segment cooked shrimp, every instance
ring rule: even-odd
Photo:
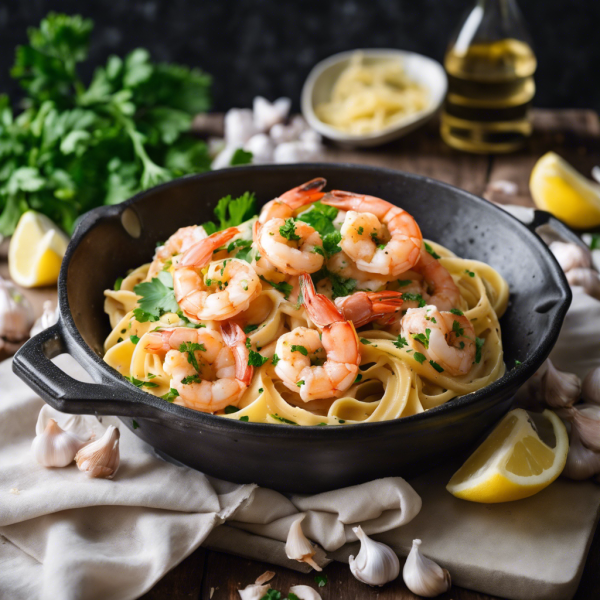
[[[345,319],[353,322],[355,327],[359,327],[375,321],[381,326],[387,325],[394,321],[403,304],[402,293],[394,291],[370,292],[358,291],[349,296],[335,298],[335,306],[340,309]]]
[[[260,223],[263,224],[271,219],[276,218],[287,219],[292,217],[295,210],[307,204],[315,202],[319,200],[324,196],[324,192],[320,191],[326,186],[326,180],[323,178],[316,178],[292,189],[286,192],[279,197],[266,203],[261,210],[259,218]]]
[[[356,288],[362,290],[376,292],[384,289],[391,277],[372,273],[367,273],[359,269],[351,258],[343,251],[341,251],[331,256],[327,261],[327,269],[331,272],[345,279],[352,279],[356,281]]]
[[[424,354],[427,359],[436,363],[451,376],[458,376],[467,374],[470,370],[476,355],[476,337],[474,329],[468,318],[463,315],[456,315],[450,312],[440,311],[433,304],[422,308],[409,309],[401,322],[402,330],[405,338],[413,350]]]
[[[210,261],[213,251],[228,241],[239,232],[234,227],[216,233],[197,243],[186,251],[176,265],[173,278],[175,297],[186,317],[195,322],[206,320],[226,320],[247,309],[252,301],[259,295],[262,288],[260,280],[253,268],[247,262],[234,258],[212,262],[203,278],[201,271]]]
[[[149,280],[164,268],[165,263],[175,255],[183,253],[195,243],[208,237],[203,226],[193,226],[183,227],[179,229],[162,245],[157,247],[155,254],[148,273]]]
[[[429,287],[429,292],[426,297],[429,304],[435,305],[439,310],[448,310],[459,307],[461,298],[460,291],[451,275],[444,266],[423,247],[420,260],[413,269],[422,275],[425,282]]]
[[[221,333],[217,330],[184,328],[166,329],[148,333],[146,347],[149,352],[164,355],[164,370],[171,378],[170,386],[178,391],[179,395],[175,402],[199,411],[213,413],[231,405],[235,406],[252,379],[253,368],[248,365],[249,350],[245,346],[246,336],[238,325],[228,323],[223,325]]]
[[[275,351],[279,358],[275,371],[287,388],[300,394],[301,399],[306,402],[313,400],[338,397],[352,385],[356,378],[361,358],[356,332],[352,324],[344,319],[333,303],[326,297],[316,293],[309,275],[303,274],[300,279],[305,306],[311,319],[321,330],[321,336],[317,330],[299,327],[279,338]],[[325,355],[325,364],[311,366],[311,356],[318,359],[324,349]]]
[[[341,229],[342,238],[341,247],[356,263],[359,269],[367,272],[385,275],[397,276],[410,269],[418,262],[422,243],[422,235],[414,218],[404,210],[386,201],[376,197],[335,190],[325,195],[321,202],[348,211]]]
[[[269,262],[282,272],[291,275],[299,275],[303,273],[312,273],[318,271],[322,266],[324,260],[321,237],[315,229],[306,223],[289,219],[273,218],[265,223],[260,229],[258,237],[258,248],[262,258],[263,254]]]

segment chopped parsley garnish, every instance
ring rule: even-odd
[[[175,389],[173,388],[172,387],[168,393],[161,396],[162,399],[167,401],[171,403],[179,396],[179,392]]]
[[[301,381],[296,382],[296,384],[299,388],[300,387],[305,384],[305,381],[303,380],[299,380]]]
[[[139,425],[135,419],[132,419],[132,426],[134,430],[140,427],[139,426]]]
[[[296,241],[302,238],[295,233],[296,228],[295,225],[294,220],[290,218],[286,220],[284,225],[279,228],[279,232],[282,237],[288,240],[292,241]]]
[[[321,422],[316,425],[318,426],[327,426],[327,423],[323,422]]]
[[[475,273],[467,269],[465,271],[466,275],[467,273],[471,278],[475,277]]]
[[[335,228],[332,221],[337,217],[338,209],[334,207],[322,204],[321,202],[316,202],[310,210],[304,212],[298,216],[298,220],[302,221],[310,225],[323,237],[334,232]]]
[[[458,316],[462,316],[464,315],[463,311],[460,310],[455,308],[453,308],[449,311],[453,314]]]
[[[517,360],[514,361],[515,366],[519,366],[523,363],[521,361]]]
[[[412,280],[397,280],[398,286],[400,287],[404,287],[411,284],[412,282]]]
[[[357,230],[358,234],[361,235],[364,233],[364,229],[361,225]]]
[[[422,353],[416,352],[413,355],[414,359],[421,364],[426,360],[426,358]]]
[[[114,283],[114,289],[115,291],[119,291],[121,288],[122,283],[123,281],[123,277],[120,277],[116,279]]]
[[[232,414],[240,411],[240,409],[232,405],[227,405],[224,410],[225,414]]]
[[[249,349],[251,349],[251,340],[248,338],[246,338],[245,343],[245,347]]]
[[[120,337],[117,339],[117,343],[119,343],[123,341],[123,339],[124,338]]]
[[[126,377],[132,384],[139,388],[144,387],[153,388],[160,387],[157,383],[140,380],[133,377]]]
[[[442,373],[444,370],[439,364],[431,360],[430,359],[429,363],[437,372]]]
[[[371,345],[372,343],[371,341],[365,338],[360,338],[360,342],[365,345]]]
[[[358,374],[353,384],[357,384],[358,383],[362,380],[363,376],[362,374]]]
[[[291,425],[297,425],[299,424],[294,421],[290,420],[280,416],[277,413],[269,415],[273,418],[283,423]]]
[[[308,356],[308,351],[305,346],[299,345],[291,345],[291,352],[298,352],[304,356]]]
[[[135,335],[131,335],[129,338],[132,343],[137,345],[140,339],[139,337]]]
[[[342,424],[343,424],[347,421],[340,419],[338,419],[338,422]]]
[[[200,344],[192,342],[184,342],[178,348],[179,352],[183,353],[187,353],[187,359],[188,363],[192,365],[195,369],[195,370],[199,372],[200,368],[195,355],[195,351],[200,351],[205,352],[206,348],[204,344]]]
[[[397,340],[393,342],[393,345],[399,349],[401,349],[406,346],[408,345],[408,344],[407,340],[403,337],[399,335],[398,334]]]
[[[259,275],[260,279],[271,285],[275,289],[283,294],[285,299],[287,300],[293,289],[292,285],[286,282],[282,282],[278,283],[267,280],[263,275]]]
[[[331,281],[332,287],[332,295],[333,299],[347,296],[353,293],[357,285],[356,279],[344,278],[328,270],[328,269],[324,267],[312,275],[313,281],[316,284],[323,279],[327,278]]]
[[[476,344],[476,350],[475,363],[480,363],[482,356],[482,350],[485,340],[481,338],[477,337],[476,338],[475,340]]]
[[[459,345],[460,350],[461,349],[464,349],[465,345],[464,341],[461,341]]]
[[[197,374],[193,375],[191,375],[183,378],[182,380],[182,384],[187,385],[195,383],[200,383],[201,381],[200,376]]]
[[[275,366],[276,366],[280,359],[277,354],[273,354],[273,356],[271,360],[274,367]]]
[[[209,221],[203,225],[205,231],[209,235],[218,231],[239,225],[256,215],[257,211],[256,206],[256,199],[254,193],[246,192],[241,196],[234,199],[229,195],[220,199],[217,204],[214,213],[219,221],[219,225]]]
[[[337,231],[333,231],[332,233],[328,233],[322,237],[323,243],[323,248],[327,257],[329,257],[340,252],[341,252],[341,246],[339,245],[341,241],[341,233]]]
[[[248,365],[254,367],[260,367],[268,361],[268,357],[263,357],[260,353],[253,350],[250,350],[249,356]]]
[[[148,373],[147,376],[148,379],[151,379],[156,378],[156,375],[151,373]]]
[[[249,417],[247,416],[243,416],[239,418],[239,421],[245,422],[249,422]]]
[[[314,577],[315,582],[318,584],[318,587],[323,587],[327,584],[328,580],[327,575],[323,574],[320,574]],[[341,419],[340,422],[342,422]]]
[[[418,302],[418,306],[421,308],[426,306],[426,303],[421,294],[411,293],[406,292],[402,294],[402,299],[407,302],[414,301]]]
[[[460,325],[458,321],[454,320],[453,323],[452,328],[452,332],[458,337],[462,337],[464,334],[464,328],[460,327]]]
[[[194,323],[187,318],[183,313],[181,310],[178,310],[176,314],[177,314],[179,318],[183,321],[183,325],[184,327],[193,328],[197,329],[206,327],[206,325],[202,323]]]
[[[170,272],[162,271],[149,282],[144,282],[139,284],[134,287],[134,292],[141,297],[138,303],[140,312],[136,313],[136,309],[134,309],[134,314],[138,322],[155,321],[166,313],[175,313],[179,310],[179,306],[176,301],[173,286],[173,278]],[[138,318],[138,313],[141,318],[143,319]]]
[[[262,387],[258,389],[258,393],[261,394],[264,392],[264,387],[263,389]]]
[[[436,321],[435,317],[431,317],[430,321],[435,324],[437,324],[437,319]]]
[[[427,350],[429,347],[429,340],[431,331],[428,327],[425,331],[425,334],[420,333],[418,334],[413,334],[412,337],[416,340],[423,344],[423,345]]]
[[[380,244],[376,247],[380,250],[384,250],[386,247],[386,245],[384,244]]]
[[[325,252],[321,246],[315,246],[312,252],[313,253],[319,254],[324,257],[325,257]]]
[[[433,256],[433,258],[438,259],[442,257],[436,253],[431,246],[426,242],[424,242],[424,245],[426,250],[429,254]]]
[[[260,326],[257,324],[252,324],[248,325],[243,329],[244,333],[248,334],[255,330]]]

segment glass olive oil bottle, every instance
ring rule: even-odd
[[[478,0],[474,8],[469,12],[449,46],[444,60],[449,82],[448,92],[441,119],[441,136],[451,146],[461,150],[478,153],[501,153],[514,151],[530,136],[532,128],[529,111],[535,92],[534,74],[537,62],[519,10],[514,0]]]

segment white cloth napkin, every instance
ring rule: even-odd
[[[421,509],[421,498],[402,478],[388,478],[349,488],[308,497],[285,495],[253,485],[238,485],[210,478],[195,470],[165,462],[125,427],[121,427],[121,466],[113,480],[90,480],[73,465],[60,469],[46,469],[35,462],[30,451],[36,420],[43,402],[12,373],[10,360],[0,363],[0,598],[14,600],[121,600],[137,598],[148,590],[167,572],[198,547],[217,526],[230,519],[232,523],[218,539],[234,553],[307,571],[305,564],[288,560],[282,548],[291,522],[300,513],[305,511],[304,532],[327,550],[335,550],[356,538],[351,529],[359,523],[369,533],[385,532],[410,521]],[[67,357],[58,357],[57,364],[79,380],[86,377],[81,368]],[[116,418],[103,418],[103,423],[88,417],[99,436],[108,424],[120,425]],[[321,548],[315,558],[322,566],[329,562]]]

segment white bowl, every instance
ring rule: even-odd
[[[380,145],[407,134],[423,124],[433,116],[443,103],[447,88],[447,78],[443,67],[435,60],[413,52],[390,49],[361,49],[336,54],[320,62],[311,71],[303,87],[301,98],[301,110],[308,124],[325,137],[345,145],[366,147]],[[326,124],[318,118],[314,110],[316,105],[330,100],[332,89],[338,78],[356,52],[361,52],[366,63],[392,59],[400,59],[408,77],[423,86],[428,91],[429,103],[425,109],[409,115],[390,126],[378,131],[365,134],[353,134],[342,131]]]

